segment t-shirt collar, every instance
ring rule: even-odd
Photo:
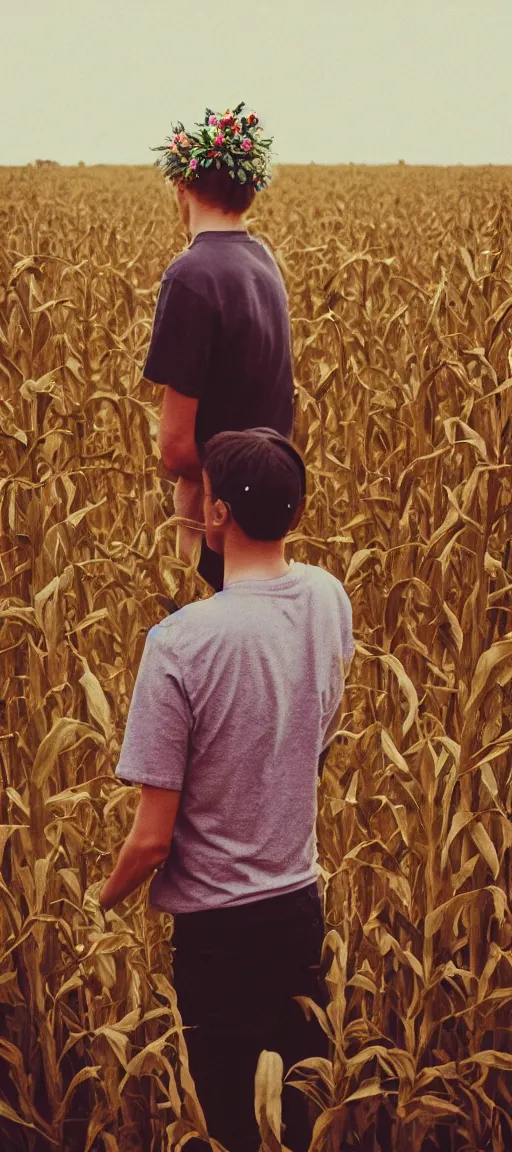
[[[239,241],[246,241],[251,239],[250,235],[247,230],[203,230],[197,234],[191,242],[190,248],[202,240],[213,241],[218,242],[224,239]]]
[[[259,590],[263,591],[272,590],[278,591],[291,585],[295,584],[302,575],[303,565],[292,560],[290,562],[290,570],[277,577],[265,578],[250,578],[242,580],[237,580],[224,585],[223,591],[230,589],[235,590],[239,588],[243,589],[249,586],[253,590]]]

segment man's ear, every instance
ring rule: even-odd
[[[230,518],[231,514],[229,506],[221,499],[217,499],[214,504],[213,526],[216,528],[220,528],[227,524]]]
[[[288,530],[288,532],[295,531],[302,517],[305,508],[306,502],[306,497],[305,497],[298,506]]]

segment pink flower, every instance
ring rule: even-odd
[[[208,121],[209,125],[213,126],[217,126],[218,122],[217,116],[211,115]]]
[[[222,133],[218,133],[214,140],[214,143],[218,145],[222,145],[224,142],[224,136]]]
[[[252,149],[252,142],[248,139],[247,138],[243,140],[242,141],[241,146],[246,152]]]
[[[196,169],[198,165],[198,161],[195,157],[190,160],[189,166],[191,170],[195,170]]]

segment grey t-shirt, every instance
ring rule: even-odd
[[[351,604],[339,580],[320,567],[293,562],[289,571],[279,578],[236,581],[208,599],[185,606],[149,630],[134,690],[116,775],[124,780],[182,791],[169,857],[151,882],[150,903],[173,914],[236,905],[303,888],[317,879],[316,827],[319,756],[334,735],[344,684],[344,670],[354,654]]]

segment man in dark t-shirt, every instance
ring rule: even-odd
[[[170,264],[162,277],[144,375],[148,380],[166,386],[159,435],[159,447],[169,478],[176,480],[175,507],[178,514],[200,523],[202,519],[202,490],[200,452],[203,444],[217,432],[266,426],[290,438],[293,424],[293,374],[287,294],[282,275],[268,246],[249,234],[242,218],[254,200],[254,195],[269,183],[269,142],[262,139],[257,116],[242,116],[243,105],[221,117],[207,110],[204,123],[195,134],[176,131],[170,145],[164,148],[163,166],[176,191],[180,214],[190,239],[189,247]],[[193,545],[199,533],[181,533],[182,555],[192,561],[199,559],[198,571],[216,591],[222,587],[223,559],[211,551],[202,539],[200,558]]]

